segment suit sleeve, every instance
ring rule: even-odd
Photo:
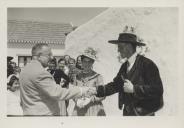
[[[74,87],[73,87],[69,89],[62,88],[58,85],[55,82],[52,76],[46,71],[41,73],[40,72],[39,76],[34,76],[36,77],[34,83],[35,81],[35,86],[36,86],[41,90],[47,95],[52,98],[56,100],[66,100],[79,97],[81,96],[81,92],[80,88]]]
[[[105,84],[103,82],[103,78],[100,74],[97,78],[97,86]],[[104,100],[106,98],[104,97],[98,97],[94,96],[95,101],[99,102],[100,101]]]
[[[121,68],[117,75],[113,80],[113,81],[103,86],[101,85],[102,86],[97,86],[97,95],[95,96],[99,97],[103,97],[111,95],[120,91],[123,92],[122,87],[124,83],[122,79],[121,78],[121,70],[122,70]]]
[[[62,87],[67,88],[69,84],[70,80],[68,76],[64,73],[63,72],[63,77],[66,81]]]
[[[163,87],[159,72],[158,68],[157,67],[154,63],[149,63],[144,66],[143,73],[144,85],[134,85],[134,93],[137,98],[154,98],[162,96],[163,92]]]

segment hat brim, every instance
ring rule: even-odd
[[[95,61],[96,59],[93,58],[89,56],[85,55],[81,55],[82,59],[83,58],[85,57]]]
[[[146,44],[138,42],[126,41],[112,40],[107,41],[112,44],[117,44],[124,43],[128,43],[138,46],[145,46]]]

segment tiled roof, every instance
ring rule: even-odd
[[[15,42],[24,43],[37,43],[39,42],[53,44],[64,44],[65,38],[65,33],[68,33],[72,31],[72,27],[71,24],[67,23],[53,23],[33,21],[17,20],[8,20],[8,42],[11,43],[17,43]]]

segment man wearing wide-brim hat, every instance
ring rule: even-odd
[[[125,58],[128,60],[124,63],[123,63],[117,75],[113,80],[113,81],[109,83],[104,86],[98,86],[98,88],[96,88],[97,94],[98,97],[102,97],[111,95],[115,93],[119,93],[119,108],[122,109],[123,107],[123,115],[126,116],[154,116],[156,111],[162,107],[163,105],[163,89],[162,82],[160,76],[159,71],[157,67],[153,61],[143,56],[136,53],[136,47],[139,46],[145,46],[145,44],[137,40],[137,36],[133,33],[134,31],[135,30],[131,27],[129,32],[128,30],[130,29],[126,26],[124,32],[119,34],[119,36],[118,40],[110,40],[109,43],[116,44],[118,47],[118,52],[120,52],[121,58]]]

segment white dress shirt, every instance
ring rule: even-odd
[[[136,51],[127,61],[129,62],[129,66],[127,68],[127,72],[129,72],[133,66],[135,62],[137,54]]]

